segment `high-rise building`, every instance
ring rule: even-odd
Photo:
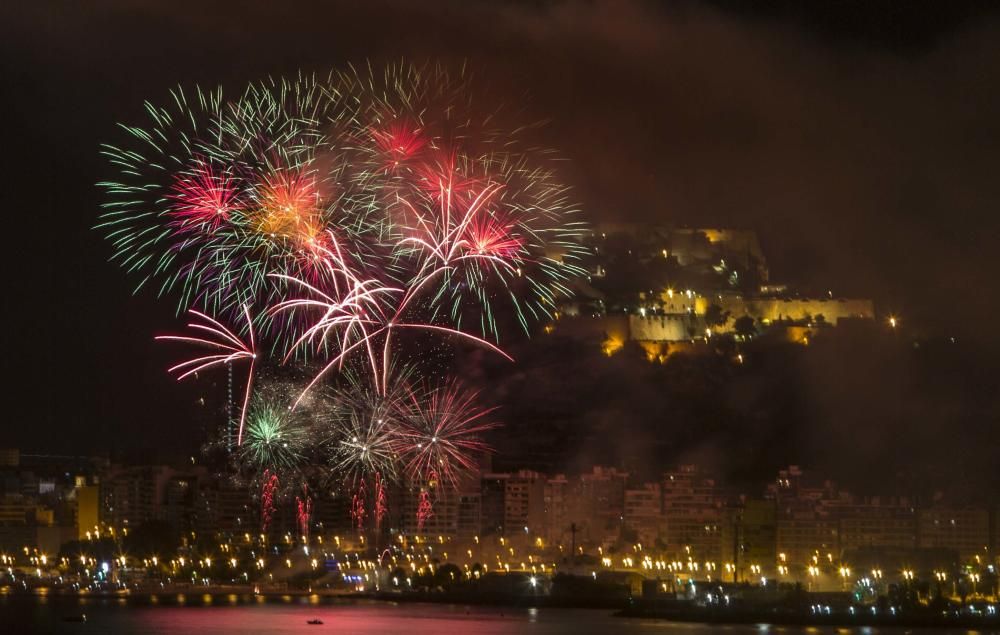
[[[480,491],[482,479],[478,470],[460,479],[453,487],[437,478],[406,481],[401,492],[401,511],[400,528],[406,534],[415,535],[471,538],[479,533],[482,515],[481,508],[482,495]]]
[[[249,493],[243,488],[238,488],[213,479],[206,479],[200,483],[196,494],[195,511],[195,520],[198,533],[206,534],[219,533],[231,535],[237,535],[245,533],[255,533],[259,528],[257,514]]]
[[[695,465],[685,465],[674,471],[665,473],[661,482],[663,501],[662,505],[665,528],[663,539],[668,554],[671,558],[683,560],[690,556],[696,561],[714,561],[720,558],[722,546],[723,498],[715,480],[702,473]]]
[[[101,522],[114,527],[134,527],[151,520],[168,521],[175,529],[187,531],[195,524],[194,516],[197,482],[207,474],[204,468],[181,471],[162,466],[143,466],[113,469],[100,483]]]
[[[778,473],[777,479],[767,487],[765,498],[776,501],[777,548],[780,564],[789,567],[790,571],[800,573],[813,564],[813,556],[840,555],[840,517],[842,508],[849,507],[852,503],[850,496],[839,491],[833,482],[810,483],[799,466],[792,465]]]
[[[456,526],[456,537],[460,540],[467,541],[480,534],[482,524],[481,501],[481,493],[477,491],[459,491],[458,496],[458,502]]]
[[[661,536],[663,529],[662,499],[661,488],[658,483],[646,483],[642,487],[634,489],[626,489],[624,493],[624,525],[629,529],[635,532],[638,542],[652,546]]]
[[[528,533],[540,533],[544,528],[544,491],[547,479],[543,474],[529,470],[521,470],[516,473],[512,473],[506,481],[504,523],[509,535],[516,531]]]
[[[570,520],[576,523],[580,540],[602,543],[612,543],[618,540],[624,517],[624,496],[628,474],[613,468],[594,466],[591,472],[581,474],[575,485],[572,501],[570,505]]]
[[[565,475],[559,474],[546,481],[543,493],[544,509],[543,526],[539,532],[547,543],[556,543],[571,542],[572,538],[570,535],[572,523],[569,516],[569,508],[570,484]]]
[[[510,475],[505,473],[487,473],[482,476],[481,485],[481,531],[483,535],[496,535],[503,536],[505,531],[505,517],[506,507],[505,503],[506,491],[506,482]]]

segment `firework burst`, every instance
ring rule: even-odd
[[[432,474],[443,483],[457,489],[462,474],[474,469],[477,456],[489,451],[489,446],[481,438],[483,433],[497,426],[487,419],[494,409],[479,407],[476,402],[477,392],[465,390],[456,380],[428,390],[410,390],[402,413],[397,448],[407,475],[414,481],[429,479]]]
[[[221,226],[229,222],[233,214],[242,206],[234,178],[226,174],[216,174],[210,163],[201,163],[196,165],[190,174],[184,173],[177,176],[172,192],[168,197],[175,202],[167,213],[174,219],[167,223],[178,232],[197,231],[211,235]]]
[[[378,473],[394,479],[397,474],[399,419],[399,405],[403,397],[402,383],[385,395],[356,378],[350,378],[346,385],[334,393],[332,399],[338,413],[331,420],[333,433],[330,439],[331,454],[330,463],[335,473],[348,484],[362,482]]]
[[[265,471],[282,472],[297,468],[304,457],[303,453],[308,439],[306,430],[303,424],[290,410],[287,405],[276,403],[266,398],[258,398],[251,405],[245,439],[239,450],[240,459],[243,465],[258,473]]]

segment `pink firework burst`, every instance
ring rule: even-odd
[[[297,273],[304,279],[315,285],[320,285],[325,277],[335,274],[331,269],[328,256],[340,247],[333,238],[333,231],[328,229],[315,235],[305,235],[291,254],[291,266],[287,271]]]
[[[506,261],[518,258],[525,241],[514,233],[514,224],[503,221],[494,214],[481,214],[469,223],[466,229],[465,237],[470,253],[486,256],[493,256]]]
[[[474,470],[476,463],[476,456],[489,451],[490,447],[481,438],[482,433],[499,425],[486,419],[495,409],[481,407],[476,404],[477,392],[466,390],[455,380],[429,390],[411,390],[401,421],[398,452],[403,458],[405,471],[412,480],[439,479],[452,488],[458,487],[462,474]]]
[[[168,198],[173,202],[168,212],[172,219],[171,225],[179,230],[199,229],[212,232],[230,219],[232,212],[240,208],[242,204],[239,198],[234,179],[225,174],[216,174],[208,164],[202,163],[192,172],[177,176]]]

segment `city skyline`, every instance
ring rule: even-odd
[[[719,475],[694,465],[675,466],[650,483],[612,467],[596,466],[577,474],[545,474],[530,470],[496,472],[484,467],[467,476],[458,489],[439,492],[432,515],[419,525],[414,516],[424,484],[403,482],[388,494],[392,510],[379,529],[371,519],[350,519],[344,499],[320,497],[306,526],[299,526],[294,509],[286,501],[267,530],[259,528],[257,506],[248,493],[203,466],[117,466],[100,459],[21,455],[14,449],[0,454],[3,496],[0,512],[0,553],[4,559],[23,551],[55,562],[74,550],[100,549],[101,535],[127,539],[130,532],[145,535],[151,527],[180,536],[211,536],[200,548],[211,550],[211,543],[264,541],[296,543],[308,536],[319,546],[331,541],[344,550],[363,550],[366,539],[377,543],[439,544],[457,554],[451,562],[543,572],[522,562],[529,553],[531,561],[573,571],[578,569],[651,571],[678,581],[703,579],[734,583],[773,580],[779,584],[799,582],[814,591],[836,591],[857,582],[844,571],[853,568],[863,587],[945,575],[957,579],[977,570],[995,583],[994,556],[1000,542],[1000,504],[950,500],[937,494],[927,498],[892,495],[857,496],[820,474],[811,474],[794,465],[778,470],[771,482],[753,492],[720,481]],[[133,548],[119,547],[126,558],[150,560],[149,545],[134,542]],[[504,555],[508,545],[526,554],[512,562]],[[175,550],[160,537],[161,560]]]

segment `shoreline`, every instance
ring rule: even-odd
[[[873,615],[868,613],[819,615],[786,610],[736,610],[716,611],[708,609],[661,609],[633,606],[614,612],[615,617],[659,620],[668,622],[731,625],[761,624],[787,626],[820,627],[937,628],[965,628],[974,629],[989,628],[1000,629],[1000,620],[995,616],[952,615],[948,616],[924,614]]]
[[[403,604],[415,603],[505,607],[514,608],[570,608],[620,611],[627,603],[619,599],[563,598],[548,596],[513,596],[505,594],[438,592],[362,592],[325,589],[266,589],[255,592],[252,587],[214,587],[179,587],[156,590],[81,591],[51,588],[44,590],[0,589],[0,599],[21,598],[121,602],[140,605],[162,605],[169,606],[197,604],[196,598],[209,598],[208,605],[221,604],[250,604],[264,602],[285,602],[309,600],[316,602],[363,602]]]

